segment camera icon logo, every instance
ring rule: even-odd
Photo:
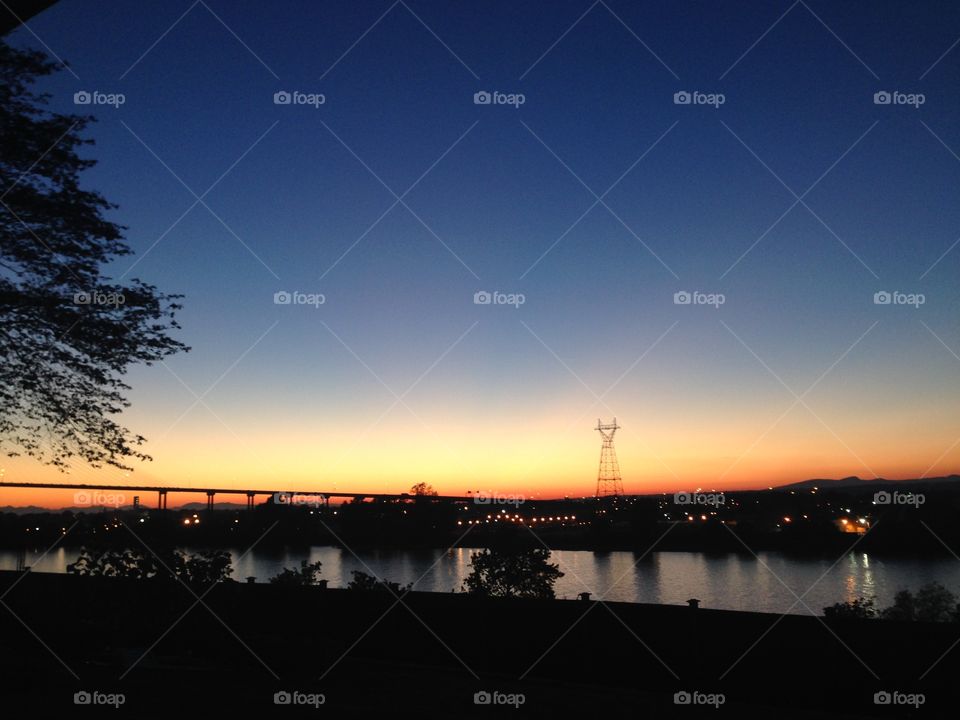
[[[887,505],[891,504],[892,495],[887,491],[880,491],[874,494],[874,503],[878,505]]]
[[[273,300],[274,304],[281,305],[287,305],[291,304],[292,300],[292,294],[286,291],[279,291],[274,293]]]
[[[892,296],[890,292],[886,291],[879,291],[874,294],[874,304],[879,305],[886,305],[891,304]]]
[[[74,504],[78,506],[87,506],[91,505],[91,495],[85,491],[81,491],[74,494]]]
[[[679,91],[673,94],[673,98],[674,104],[680,105],[684,105],[691,104],[692,100],[692,95],[687,91]]]
[[[73,99],[74,103],[78,105],[86,105],[91,104],[92,100],[92,96],[90,92],[86,91],[79,91],[73,94]]]
[[[92,703],[92,696],[89,692],[85,691],[79,691],[74,694],[73,699],[74,704],[79,705],[88,705]]]
[[[287,492],[279,492],[274,494],[274,502],[277,504],[291,504],[293,499],[292,494]]]
[[[491,304],[492,300],[492,294],[486,291],[479,291],[474,294],[474,304],[481,305],[486,305]]]
[[[279,691],[274,694],[273,699],[275,705],[288,705],[292,703],[292,695],[287,691]]]
[[[891,104],[892,100],[892,96],[890,92],[886,91],[879,91],[874,93],[873,100],[875,105],[887,105]]]
[[[274,104],[279,105],[286,105],[291,104],[292,100],[291,93],[284,91],[279,91],[273,94],[273,100]]]
[[[479,91],[473,94],[473,98],[474,104],[479,105],[487,105],[491,104],[492,100],[491,92],[483,91]]]
[[[687,705],[691,704],[692,700],[691,694],[687,691],[679,691],[674,694],[674,704],[679,705]]]
[[[692,299],[692,295],[687,291],[681,291],[674,293],[674,304],[681,305],[687,305],[691,304]]]
[[[874,694],[874,703],[878,705],[887,705],[891,704],[892,700],[892,695],[887,691],[879,691]]]
[[[91,303],[91,294],[87,292],[78,292],[73,294],[73,303],[80,305],[86,305]]]
[[[492,697],[490,693],[486,691],[480,691],[474,694],[474,705],[489,705],[492,701]]]

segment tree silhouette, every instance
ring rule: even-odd
[[[941,584],[935,581],[923,585],[914,593],[907,589],[902,589],[896,593],[893,604],[881,610],[875,609],[874,599],[860,597],[852,601],[837,603],[824,609],[824,617],[866,619],[879,618],[896,621],[945,622],[960,622],[960,607],[957,596]]]
[[[348,584],[347,588],[352,590],[367,591],[383,591],[390,592],[395,595],[405,594],[410,591],[412,587],[412,582],[402,587],[399,583],[377,578],[373,576],[358,570],[351,571],[353,578]]]
[[[275,576],[269,579],[269,583],[292,586],[307,586],[321,584],[320,578],[322,562],[318,561],[308,564],[306,560],[300,560],[300,569],[292,568],[284,568]]]
[[[550,599],[555,598],[554,585],[556,580],[563,576],[557,565],[549,563],[549,551],[544,548],[511,548],[507,549],[485,549],[471,556],[472,571],[463,584],[464,589],[469,593],[493,597],[516,597]]]
[[[34,82],[58,69],[39,52],[16,50],[0,40],[0,198],[0,449],[10,456],[26,454],[65,471],[74,457],[99,467],[105,464],[129,470],[126,459],[151,459],[137,448],[145,441],[110,418],[129,405],[121,378],[132,364],[154,362],[187,348],[167,334],[178,326],[174,319],[179,296],[160,294],[155,287],[135,279],[120,284],[103,273],[106,264],[132,252],[123,239],[124,228],[106,219],[105,213],[115,207],[99,193],[81,188],[79,174],[96,162],[79,156],[78,149],[93,142],[81,136],[92,117],[56,114],[44,109],[49,96],[31,91]]]
[[[938,622],[950,622],[960,619],[960,608],[955,595],[938,582],[930,582],[919,588],[915,595],[906,589],[901,590],[895,595],[894,604],[883,611],[882,617],[886,619],[904,621]]]
[[[207,550],[189,555],[179,550],[166,550],[156,555],[136,549],[104,549],[92,550],[82,547],[76,562],[67,565],[66,571],[70,574],[99,577],[116,577],[138,579],[178,579],[190,585],[207,586],[216,582],[228,581],[233,571],[229,550]]]
[[[410,488],[409,494],[419,497],[432,496],[437,496],[438,494],[436,490],[429,484],[424,482],[421,482],[414,485]]]
[[[823,608],[824,616],[828,618],[859,619],[872,619],[878,617],[878,612],[875,606],[875,599],[871,597],[863,597],[861,596],[853,600],[839,603]]]

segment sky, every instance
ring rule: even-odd
[[[86,184],[110,198],[135,254],[111,265],[113,278],[139,278],[185,297],[178,336],[192,351],[128,373],[132,406],[121,416],[155,459],[128,472],[75,465],[68,476],[27,459],[3,459],[4,479],[399,493],[424,480],[446,495],[478,490],[544,497],[593,495],[600,449],[597,418],[620,423],[615,441],[626,493],[762,487],[815,477],[919,477],[960,472],[960,292],[955,281],[960,264],[960,7],[948,2],[652,2],[456,3],[427,1],[83,3],[63,0],[7,38],[69,62],[70,69],[42,82],[54,110],[95,114]],[[70,495],[4,490],[2,504],[71,502]],[[75,105],[77,93],[96,93],[93,104]]]

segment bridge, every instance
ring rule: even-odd
[[[88,484],[74,483],[46,483],[0,482],[0,487],[86,491],[158,493],[157,509],[167,509],[167,493],[206,494],[208,510],[213,510],[215,495],[246,495],[246,508],[253,509],[256,496],[269,496],[280,498],[279,503],[288,503],[295,498],[314,498],[329,508],[329,498],[355,498],[381,500],[415,499],[419,497],[452,502],[474,502],[474,496],[447,496],[435,495],[419,496],[406,493],[395,494],[385,493],[365,493],[334,491],[330,492],[313,491],[273,490],[226,488],[186,487],[173,487],[138,485]]]

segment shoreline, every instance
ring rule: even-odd
[[[960,625],[843,620],[658,605],[572,600],[485,599],[462,594],[410,592],[398,599],[387,592],[232,583],[190,590],[179,583],[32,573],[25,576],[2,571],[0,589],[10,610],[0,618],[6,649],[1,656],[9,706],[30,699],[41,686],[51,704],[67,707],[78,686],[126,694],[125,710],[140,715],[168,713],[170,707],[271,708],[278,688],[324,694],[327,709],[345,718],[408,707],[426,717],[480,716],[472,698],[479,691],[525,694],[524,707],[508,709],[517,718],[596,711],[598,701],[613,718],[649,711],[657,717],[691,712],[675,703],[676,693],[723,694],[723,711],[742,718],[745,713],[775,712],[778,717],[889,717],[892,709],[875,705],[875,694],[887,691],[924,693],[924,713],[953,708],[960,653],[943,653],[960,638]],[[78,676],[75,682],[51,653]]]

